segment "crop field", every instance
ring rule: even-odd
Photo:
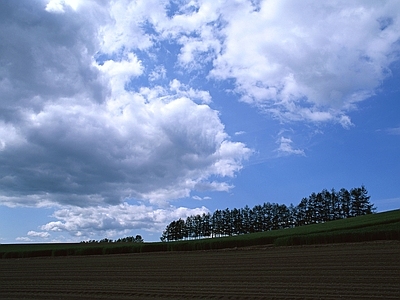
[[[279,247],[267,246],[205,251],[172,251],[115,255],[70,256],[62,257],[44,257],[0,260],[0,299],[341,299],[400,299],[400,241],[377,241],[376,242]]]

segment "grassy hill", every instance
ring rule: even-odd
[[[172,242],[168,243],[171,250],[201,250],[251,246],[272,244],[276,246],[283,246],[307,244],[339,243],[348,242],[356,242],[378,240],[387,240],[400,239],[400,210],[386,212],[339,220],[318,224],[309,225],[293,228],[278,230],[235,236],[210,239],[204,239],[192,241],[186,241]]]
[[[400,209],[386,212],[333,221],[293,228],[227,237],[171,242],[137,243],[71,244],[56,243],[50,244],[10,244],[0,245],[0,258],[15,258],[47,256],[90,255],[133,253],[163,251],[183,251],[206,250],[263,245],[285,246],[311,244],[339,243],[358,242],[380,240],[400,240]]]

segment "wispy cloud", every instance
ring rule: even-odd
[[[207,200],[211,200],[212,198],[207,196],[203,197],[201,197],[196,195],[192,197],[192,199],[200,201]]]
[[[246,134],[246,132],[244,131],[237,131],[239,132],[235,132],[235,134],[236,136]]]
[[[391,135],[400,135],[400,127],[396,127],[394,128],[390,128],[386,129],[386,132]]]
[[[27,237],[17,237],[16,240],[18,242],[33,242],[33,240],[31,238]]]
[[[293,142],[290,138],[280,137],[278,141],[276,142],[280,145],[279,146],[276,150],[280,156],[294,155],[298,155],[305,156],[305,154],[304,150],[300,149],[296,149],[292,147]]]

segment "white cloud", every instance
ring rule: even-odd
[[[66,6],[70,6],[72,9],[76,10],[78,7],[81,1],[77,0],[50,0],[46,6],[46,11],[56,13],[63,13],[66,11],[64,10]]]
[[[156,66],[154,70],[149,74],[149,81],[153,82],[161,79],[165,79],[167,71],[164,66]]]
[[[210,212],[204,207],[191,209],[183,207],[176,207],[170,206],[166,208],[156,208],[151,206],[139,205],[131,205],[125,202],[118,205],[86,208],[74,207],[69,207],[57,210],[52,216],[57,220],[41,226],[42,234],[48,237],[50,232],[65,232],[82,239],[89,239],[94,236],[103,235],[115,238],[132,231],[144,230],[148,232],[160,232],[164,229],[166,224],[174,220],[181,218],[185,219],[188,215],[195,215]]]
[[[142,64],[138,59],[135,54],[131,53],[127,53],[126,57],[124,57],[119,61],[109,60],[105,61],[103,65],[96,65],[104,74],[104,75],[108,77],[110,81],[110,85],[112,89],[114,94],[119,93],[125,91],[125,86],[129,81],[131,77],[135,77],[140,76],[143,72],[143,68]]]
[[[346,1],[333,2],[317,1],[262,1],[260,10],[256,12],[249,9],[249,4],[243,4],[242,9],[222,13],[227,24],[222,31],[225,37],[222,45],[223,49],[214,62],[214,68],[210,73],[216,78],[224,79],[231,78],[236,79],[236,91],[242,95],[242,100],[257,106],[283,121],[298,121],[321,122],[332,121],[340,123],[346,127],[352,123],[346,114],[349,109],[354,109],[357,103],[371,96],[388,74],[390,64],[398,58],[400,32],[398,30],[400,20],[399,15],[400,7],[398,1],[370,2],[356,1],[350,3]],[[383,28],[381,20],[388,20]]]
[[[153,38],[151,34],[147,33],[145,27],[146,23],[152,24],[157,23],[160,18],[163,19],[165,14],[164,9],[167,1],[149,0],[142,0],[136,1],[120,0],[122,1],[111,1],[109,9],[111,21],[104,25],[99,32],[102,42],[101,50],[106,53],[115,53],[123,49],[131,50],[132,49],[136,49],[145,50],[153,46]]]
[[[200,90],[194,89],[184,84],[183,84],[176,79],[173,79],[170,83],[170,90],[178,95],[182,97],[187,97],[194,100],[201,100],[199,101],[206,104],[210,104],[212,101],[210,93],[207,91]]]
[[[23,139],[18,132],[18,128],[12,124],[8,124],[0,120],[0,152],[4,150],[9,147],[22,144],[24,141]]]
[[[29,231],[27,234],[28,236],[33,237],[47,238],[51,236],[50,235],[48,232],[41,232],[33,231]]]
[[[16,241],[21,242],[32,242],[33,240],[27,237],[18,237],[17,236]]]
[[[277,142],[279,145],[278,149],[275,151],[277,151],[279,155],[283,156],[290,155],[298,155],[305,156],[305,154],[304,150],[300,149],[294,149],[292,146],[293,141],[289,138],[284,138],[286,137],[281,136],[279,140]]]
[[[139,226],[153,228],[150,224],[156,219],[159,225],[172,217],[193,212],[184,208],[168,208],[172,199],[187,197],[194,191],[230,191],[233,187],[228,178],[235,177],[252,151],[245,144],[232,141],[226,133],[218,112],[209,106],[213,104],[210,92],[193,85],[193,74],[202,74],[201,81],[230,80],[242,100],[284,122],[291,121],[319,123],[336,122],[347,128],[353,125],[347,112],[357,108],[358,103],[374,94],[381,83],[390,73],[390,64],[398,59],[399,39],[400,5],[398,1],[367,2],[277,1],[219,1],[203,0],[182,2],[174,13],[167,0],[100,1],[50,0],[46,5],[36,1],[27,1],[23,5],[0,1],[0,66],[0,203],[10,206],[69,206],[71,211],[60,209],[55,214],[56,221],[44,225],[45,232],[61,230],[71,232],[76,236],[90,235],[90,226],[99,230],[125,230]],[[278,155],[305,155],[304,150],[295,148],[291,139],[281,136],[278,142]],[[152,206],[132,206],[125,203],[129,199],[135,199]],[[130,219],[122,213],[123,208],[140,217]],[[41,232],[31,231],[31,237],[40,238]],[[159,209],[159,217],[148,215]],[[394,128],[388,131],[396,135],[398,130]],[[113,211],[108,217],[105,210]]]
[[[216,112],[206,105],[198,105],[187,98],[170,99],[154,98],[146,94],[134,93],[127,93],[117,99],[108,101],[103,104],[69,105],[61,101],[57,104],[48,105],[38,113],[30,112],[25,114],[20,139],[25,143],[6,146],[2,149],[3,194],[0,198],[5,204],[12,200],[21,204],[31,201],[53,201],[57,203],[69,203],[83,206],[104,203],[117,203],[127,197],[147,200],[153,203],[162,203],[169,200],[188,196],[191,190],[201,183],[207,184],[207,178],[213,175],[232,177],[241,167],[241,161],[249,156],[250,151],[244,144],[229,141]],[[222,182],[213,183],[209,186],[219,190],[227,190],[228,186]],[[6,176],[11,168],[13,176]],[[20,169],[16,168],[16,160]]]
[[[395,128],[390,128],[386,129],[386,132],[390,134],[391,135],[400,135],[400,127],[393,127]]]
[[[51,235],[49,234],[51,233],[43,231],[39,232],[30,230],[27,234],[27,236],[22,237],[18,237],[17,236],[16,241],[21,242],[30,242],[45,241],[43,240],[47,241]]]
[[[60,0],[51,0],[46,6],[46,11],[57,13],[64,13],[64,1]]]
[[[207,196],[203,197],[202,197],[195,195],[196,196],[192,196],[192,199],[200,201],[207,200],[211,200],[212,198]]]
[[[106,25],[104,41],[109,41],[110,36],[114,37],[110,43],[103,43],[103,51],[111,53],[123,48],[144,50],[152,52],[151,46],[161,49],[158,45],[166,41],[178,44],[179,50],[176,62],[187,72],[211,66],[210,78],[234,80],[237,92],[242,100],[256,106],[281,121],[302,121],[315,123],[335,122],[348,129],[352,124],[348,112],[357,108],[357,103],[372,96],[385,78],[390,75],[390,64],[398,59],[400,34],[398,29],[400,5],[397,1],[389,0],[378,3],[358,1],[321,2],[309,1],[252,1],[240,0],[232,2],[194,1],[179,4],[178,10],[169,15],[169,1],[153,1],[115,2],[111,6],[113,25]]]
[[[151,63],[140,60],[134,50],[146,50],[154,43],[146,31],[147,22],[157,23],[165,17],[164,5],[156,1],[113,2],[108,16],[100,3],[88,3],[76,10],[65,9],[66,2],[52,2],[52,5],[63,4],[64,14],[51,14],[32,2],[31,14],[38,23],[37,27],[25,27],[18,18],[2,21],[10,24],[0,27],[0,36],[3,43],[20,46],[24,51],[9,51],[0,48],[1,57],[10,62],[0,70],[2,79],[0,87],[3,97],[0,124],[0,132],[12,133],[7,137],[1,137],[0,202],[8,206],[22,205],[47,206],[52,204],[87,206],[118,204],[129,198],[144,200],[155,205],[166,206],[170,200],[187,196],[199,186],[213,190],[226,191],[233,187],[225,182],[225,177],[233,177],[242,167],[242,161],[252,153],[243,143],[233,142],[225,132],[217,111],[210,108],[211,97],[208,91],[199,90],[170,77],[168,86],[149,86],[130,82],[141,77],[147,68],[154,70]],[[215,176],[219,178],[209,183],[209,178]],[[94,57],[101,58],[101,63],[95,62]],[[7,15],[19,15],[20,10]]]

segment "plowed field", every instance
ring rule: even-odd
[[[400,242],[388,242],[341,244],[318,246],[283,247],[279,248],[271,247],[214,251],[145,253],[141,254],[70,257],[17,259],[0,259],[0,299],[340,299],[400,299]]]

